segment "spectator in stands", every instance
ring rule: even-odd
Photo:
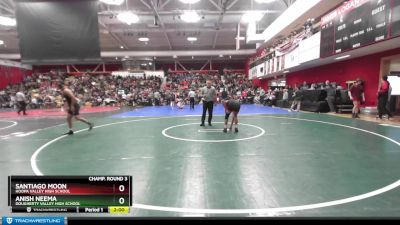
[[[161,100],[161,95],[159,91],[155,91],[157,92],[154,92],[154,98],[155,104],[156,106],[160,106]]]
[[[31,100],[31,105],[29,106],[33,109],[37,109],[39,107],[38,104],[37,97],[35,96],[33,96]]]
[[[221,100],[226,100],[228,97],[228,92],[226,88],[223,88],[223,91],[221,93]]]
[[[258,92],[254,98],[254,102],[253,100],[254,104],[261,104],[260,97],[259,93]]]
[[[315,86],[317,85],[314,83],[313,82],[308,90],[316,90]]]
[[[17,105],[16,95],[14,94],[12,94],[10,98],[10,100],[9,105],[10,103],[9,107],[15,109],[16,109]]]
[[[246,90],[243,90],[241,94],[241,98],[243,103],[246,104],[247,103],[247,99],[248,93]]]
[[[184,105],[184,101],[182,97],[181,99],[180,95],[177,99],[177,105],[178,109],[183,109],[185,104]]]
[[[271,106],[277,105],[276,104],[276,93],[275,91],[271,91],[269,95],[268,96],[267,100],[266,101],[266,105]]]
[[[386,76],[386,75],[382,77],[379,89],[377,94],[378,98],[378,116],[381,120],[382,118],[382,116],[387,114],[389,120],[392,116],[388,106],[388,101],[390,98],[390,84],[388,81],[388,76]]]
[[[176,98],[176,94],[173,92],[171,92],[169,96],[169,99],[171,108],[173,108],[175,105]]]
[[[352,118],[360,118],[358,115],[360,111],[360,106],[365,100],[364,91],[362,85],[362,81],[359,77],[356,81],[356,83],[350,88],[349,93],[350,98],[353,102],[354,107],[353,108],[352,113]]]
[[[282,99],[283,101],[288,102],[289,96],[288,89],[284,88],[286,89],[283,89],[283,95]]]
[[[303,94],[301,90],[299,88],[295,87],[295,92],[293,94],[293,102],[290,108],[290,111],[295,111],[299,112],[301,108],[301,102],[303,98]],[[295,110],[295,108],[297,105],[297,109]]]
[[[304,81],[302,87],[301,85],[300,90],[308,90],[309,88],[309,87],[306,81]]]
[[[6,104],[7,100],[6,102],[6,96],[3,96],[3,90],[0,94],[0,108],[4,108]]]
[[[326,89],[330,87],[331,85],[330,81],[328,80],[327,79],[325,83],[322,88],[322,89]]]
[[[45,107],[54,107],[54,99],[55,95],[52,92],[52,88],[57,87],[58,82],[70,81],[71,87],[82,100],[85,105],[90,105],[97,106],[109,104],[109,105],[118,104],[122,106],[131,105],[165,105],[174,104],[174,101],[171,102],[171,93],[178,93],[182,94],[186,97],[191,87],[196,90],[205,85],[207,79],[211,80],[217,85],[220,92],[226,90],[228,95],[234,94],[238,91],[240,97],[242,89],[247,91],[247,101],[252,104],[255,93],[251,81],[241,74],[225,74],[224,80],[212,73],[208,74],[195,74],[189,73],[168,75],[165,85],[160,78],[152,77],[145,78],[96,75],[91,75],[85,74],[77,76],[71,76],[61,73],[55,73],[41,74],[37,73],[23,80],[22,85],[26,91],[28,101],[31,100],[30,106],[40,108],[45,101]],[[11,100],[12,93],[16,92],[16,86],[11,85],[2,91],[2,107],[14,107],[14,96]],[[161,95],[159,99],[157,92]]]
[[[264,104],[265,98],[265,90],[262,88],[260,88],[259,97],[260,95],[260,104]]]

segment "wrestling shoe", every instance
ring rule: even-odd
[[[65,135],[73,135],[74,133],[71,129],[70,131],[64,134]]]
[[[93,123],[89,123],[89,130],[87,131],[91,131],[93,129],[94,125]]]

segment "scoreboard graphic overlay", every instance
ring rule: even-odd
[[[64,177],[60,176],[8,176],[8,182],[9,194],[8,203],[13,213],[113,213],[129,213],[130,206],[132,205],[132,176],[68,176]]]

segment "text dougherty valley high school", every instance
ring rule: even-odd
[[[57,197],[55,196],[17,196],[15,199],[15,205],[18,206],[78,206],[81,204],[78,202],[58,202]]]

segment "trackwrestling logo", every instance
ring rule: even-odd
[[[64,217],[3,217],[2,219],[2,223],[3,225],[7,224],[20,225],[18,224],[29,225],[45,224],[60,225],[64,225]]]

